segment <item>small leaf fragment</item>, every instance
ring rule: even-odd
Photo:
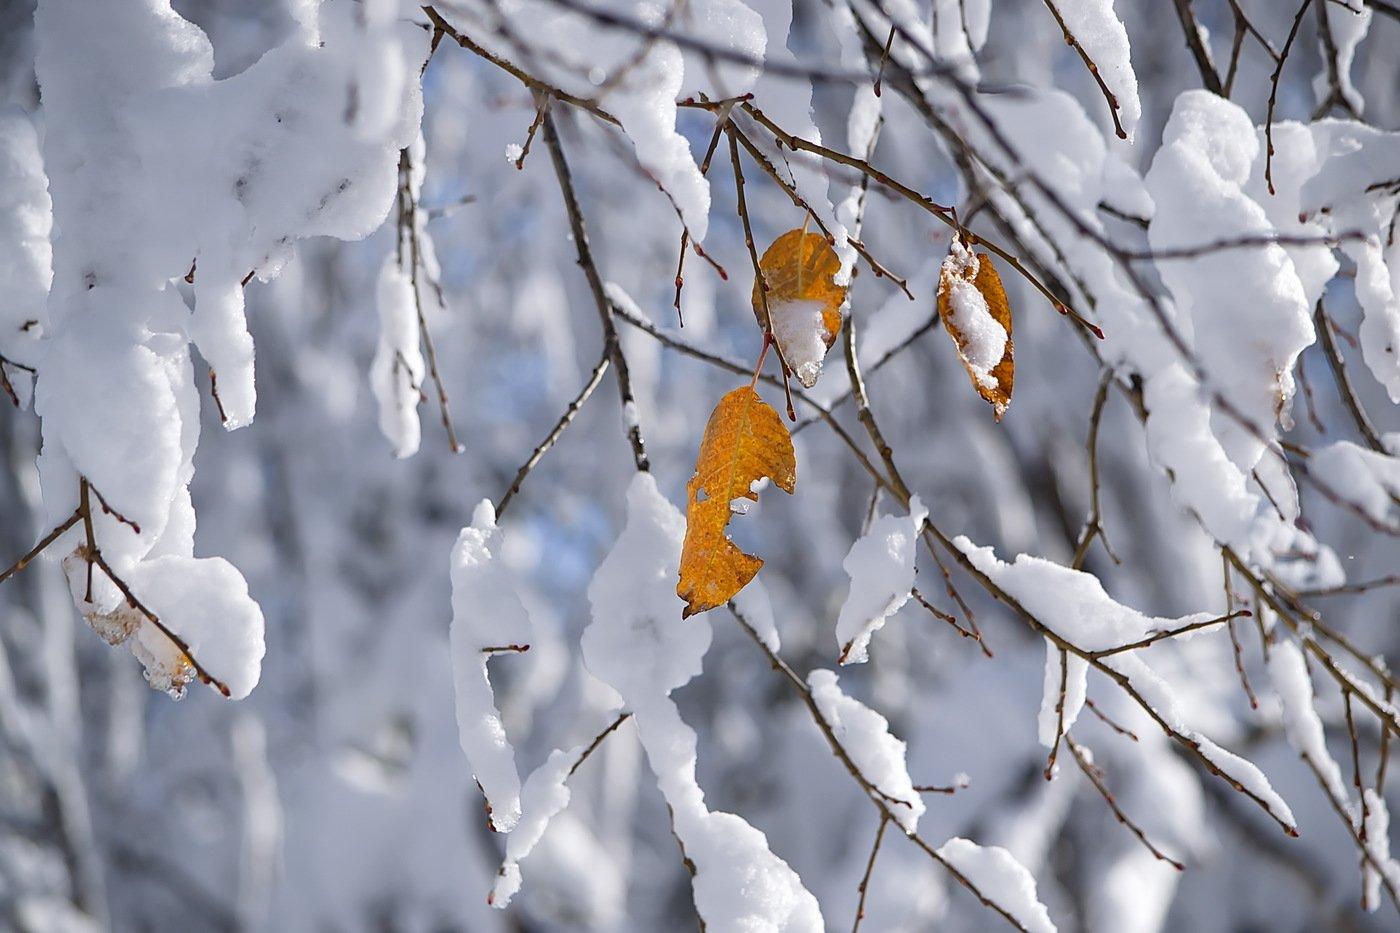
[[[959,237],[955,237],[949,253],[942,265],[937,300],[939,314],[956,347],[959,356],[978,394],[993,406],[996,420],[1000,421],[1010,404],[1014,381],[1014,346],[1012,338],[1012,318],[1007,296],[989,254],[975,254]]]
[[[796,463],[791,438],[779,415],[748,385],[727,393],[715,407],[706,426],[693,475],[688,484],[687,526],[682,550],[677,593],[686,603],[683,618],[723,605],[755,576],[764,560],[744,553],[724,534],[737,500],[758,501],[754,486],[766,477],[789,494],[795,489]]]
[[[798,228],[779,236],[765,252],[760,262],[760,270],[767,287],[767,301],[772,333],[783,358],[804,387],[811,388],[819,376],[826,351],[834,344],[842,324],[841,306],[846,302],[848,288],[833,281],[841,266],[840,258],[823,235]],[[755,316],[762,328],[768,330],[760,283],[755,281],[752,298]]]

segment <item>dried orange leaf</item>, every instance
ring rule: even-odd
[[[687,602],[683,618],[726,603],[753,578],[764,561],[740,550],[724,533],[737,499],[758,500],[754,485],[765,477],[790,494],[795,486],[795,458],[791,438],[779,415],[748,385],[725,394],[713,411],[704,432],[694,474],[688,484],[687,527],[683,545],[677,594]]]
[[[1011,401],[1014,379],[1014,351],[1011,313],[1006,293],[988,254],[975,254],[956,237],[949,254],[942,264],[937,300],[940,317],[955,343],[959,356],[978,394],[993,406],[996,420],[1000,421]]]
[[[823,235],[798,228],[787,232],[773,242],[761,258],[760,267],[767,290],[768,309],[772,323],[771,330],[784,359],[804,387],[812,387],[818,378],[825,354],[835,341],[842,324],[841,308],[847,297],[848,288],[833,281],[842,266],[839,257]],[[754,312],[761,327],[768,329],[759,284],[756,280],[752,296]]]

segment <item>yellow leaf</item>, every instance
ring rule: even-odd
[[[975,254],[956,237],[949,254],[942,265],[937,300],[940,317],[954,341],[960,358],[978,394],[993,406],[996,420],[1000,421],[1010,404],[1014,381],[1014,346],[1012,338],[1012,318],[1006,292],[988,254]]]
[[[765,252],[760,262],[760,270],[767,287],[768,309],[772,317],[772,332],[784,359],[803,385],[809,388],[816,382],[826,350],[834,343],[842,325],[841,308],[847,297],[848,288],[833,281],[841,266],[839,258],[823,235],[798,228],[787,232],[774,241]],[[759,284],[756,280],[752,296],[754,312],[761,327],[768,329]]]
[[[752,579],[764,561],[740,550],[725,534],[735,499],[758,500],[752,485],[766,476],[787,493],[794,492],[796,463],[791,439],[778,414],[748,385],[725,394],[713,411],[704,432],[694,474],[688,484],[687,527],[683,545],[677,594],[687,602],[683,618],[724,604]]]

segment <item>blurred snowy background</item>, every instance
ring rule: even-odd
[[[195,684],[180,703],[148,688],[129,652],[107,648],[76,615],[57,562],[41,561],[0,588],[0,928],[22,930],[679,930],[694,926],[690,881],[631,723],[606,741],[572,780],[573,797],[525,864],[524,888],[505,912],[486,905],[502,852],[458,743],[449,649],[449,551],[480,499],[497,498],[595,365],[603,341],[547,152],[538,139],[518,172],[506,148],[523,144],[536,104],[518,80],[445,40],[424,75],[425,209],[447,299],[429,320],[463,453],[449,451],[429,388],[418,454],[399,460],[381,432],[368,372],[378,339],[377,278],[396,242],[394,217],[361,241],[305,240],[275,280],[246,288],[260,408],[251,426],[225,433],[201,378],[202,443],[195,458],[196,551],[224,556],[241,570],[266,619],[266,660],[252,696],[232,703]],[[1143,739],[1134,743],[1086,714],[1074,733],[1094,749],[1119,804],[1188,867],[1181,874],[1151,856],[1070,762],[1048,783],[1036,728],[1045,659],[1044,641],[960,576],[994,659],[910,601],[873,640],[870,664],[842,670],[842,687],[888,717],[916,783],[967,787],[927,797],[920,834],[1006,846],[1035,876],[1039,896],[1062,931],[1395,929],[1394,904],[1362,913],[1356,847],[1285,734],[1251,624],[1241,629],[1261,708],[1249,708],[1223,632],[1151,649],[1203,732],[1259,765],[1296,814],[1300,840],[1183,756],[1103,677],[1090,677],[1089,697]],[[1085,442],[1099,370],[1074,326],[1003,268],[1016,318],[1017,399],[1000,426],[973,392],[941,328],[927,333],[870,380],[875,408],[908,480],[943,527],[1010,556],[1024,552],[1067,563],[1090,501]],[[530,652],[492,661],[497,699],[523,771],[598,732],[613,699],[580,663],[589,581],[622,529],[632,461],[610,375],[510,505],[503,558],[520,578],[535,630]],[[723,608],[702,673],[674,696],[698,738],[698,778],[710,807],[743,815],[818,898],[829,929],[849,927],[878,819],[789,688]],[[773,603],[784,658],[800,672],[836,665],[835,619],[850,583],[840,564],[866,521],[871,480],[820,422],[798,434],[796,495],[767,494],[732,530],[767,561],[759,577]],[[1094,545],[1085,563],[1116,599],[1157,617],[1223,609],[1219,550],[1172,502],[1129,404],[1112,394],[1099,435],[1104,522],[1121,566]],[[561,105],[554,110],[604,277],[624,287],[652,323],[670,332],[679,223],[615,130]],[[907,203],[871,190],[863,240],[917,297],[862,271],[850,293],[863,359],[874,360],[929,320],[949,229]],[[620,327],[658,490],[681,505],[709,408],[740,379]],[[749,267],[723,147],[712,177],[707,251],[730,272],[726,283],[692,254],[683,295],[686,341],[750,364],[757,352]],[[1113,130],[1100,92],[1040,0],[994,0],[977,63],[984,88],[1057,87],[1073,95],[1108,140]],[[864,930],[985,930],[1000,923],[921,852],[891,833],[870,884]],[[1139,173],[1148,168],[1178,93],[1202,85],[1173,3],[1120,3],[1143,108],[1133,141],[1110,149]],[[174,0],[172,7],[209,35],[218,79],[239,73],[294,34],[296,1]],[[0,403],[0,554],[19,556],[47,529],[35,465],[40,429],[33,411]],[[876,163],[938,202],[969,206],[956,161],[905,102],[886,88]],[[1377,9],[1350,68],[1366,122],[1387,131],[1400,125],[1400,19]],[[1400,545],[1305,488],[1303,513],[1355,581],[1395,572]],[[0,103],[28,113],[42,140],[47,116],[35,74],[34,2],[0,2]],[[1370,652],[1400,651],[1398,589],[1317,600],[1333,624]],[[1302,356],[1316,418],[1295,398],[1289,439],[1311,447],[1354,435],[1319,346]],[[1326,67],[1313,12],[1307,14],[1278,92],[1278,119],[1308,120]],[[801,63],[840,63],[831,7],[822,0],[793,0],[787,46]],[[757,97],[811,91],[814,122],[841,149],[853,92],[845,82],[793,82],[766,75]],[[803,220],[785,194],[754,169],[747,190],[759,247]],[[1262,123],[1274,60],[1246,41],[1231,98]],[[1235,3],[1198,0],[1192,5],[1222,71],[1229,58]],[[1383,432],[1400,426],[1386,393],[1343,341],[1358,392]],[[1351,774],[1341,694],[1320,678],[1318,704],[1333,754]],[[1239,0],[1276,48],[1284,43],[1295,5]],[[1346,271],[1327,290],[1328,312],[1353,333],[1360,313]],[[698,155],[711,137],[712,114],[682,108],[677,125]],[[849,385],[834,357],[815,393],[832,400]],[[944,600],[938,568],[919,554],[921,589]],[[1376,768],[1375,721],[1362,729],[1364,768]],[[1110,218],[1111,235],[1141,248],[1142,230]],[[769,1],[770,36],[789,4]]]

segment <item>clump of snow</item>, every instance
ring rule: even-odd
[[[581,641],[588,670],[618,691],[634,718],[642,745],[672,815],[674,832],[694,868],[693,889],[697,912],[708,927],[715,929],[821,931],[823,924],[817,902],[790,867],[769,850],[765,835],[736,815],[709,810],[696,779],[696,734],[682,719],[670,693],[700,673],[712,632],[704,617],[681,619],[682,601],[674,594],[685,524],[682,514],[660,494],[650,473],[638,472],[629,487],[627,524],[587,590],[593,617]]]
[[[1348,105],[1355,114],[1361,114],[1364,108],[1364,99],[1353,83],[1351,72],[1358,46],[1369,32],[1374,11],[1365,4],[1324,3],[1320,9],[1320,14],[1326,18],[1330,36],[1330,44],[1335,48],[1335,62],[1336,82],[1344,100],[1331,103]],[[1313,87],[1318,105],[1329,103],[1333,89],[1333,81],[1327,60],[1332,54],[1327,42],[1319,38],[1319,54],[1323,61],[1319,74],[1314,78]]]
[[[958,335],[959,353],[981,387],[993,391],[999,382],[991,372],[1003,358],[1008,337],[1006,330],[991,314],[985,298],[973,282],[979,270],[980,261],[970,248],[955,236],[951,249],[942,266],[942,280],[947,291],[950,322]]]
[[[550,820],[568,806],[571,794],[566,782],[573,764],[584,751],[584,745],[570,750],[554,750],[545,762],[527,777],[520,795],[521,817],[507,837],[505,857],[488,901],[494,908],[505,909],[523,882],[519,863],[533,850],[548,827]]]
[[[1349,441],[1339,441],[1314,451],[1308,462],[1309,468],[1321,475],[1332,488],[1346,491],[1348,498],[1355,503],[1372,519],[1385,523],[1397,508],[1397,500],[1400,496],[1400,459],[1361,447]]]
[[[850,590],[841,608],[836,625],[836,634],[841,664],[862,663],[867,660],[869,640],[909,598],[914,582],[916,544],[928,512],[916,495],[911,501],[909,514],[905,516],[887,515],[876,520],[865,534],[852,545],[842,565],[851,580]]]
[[[914,788],[906,765],[906,744],[892,735],[885,717],[846,694],[839,686],[837,675],[832,671],[817,669],[808,674],[808,682],[819,711],[863,776],[887,798],[895,820],[906,833],[914,833],[926,806]]]
[[[92,521],[104,558],[144,601],[175,600],[170,626],[200,642],[195,659],[240,697],[256,682],[262,621],[232,565],[193,558],[194,515],[188,491],[199,432],[199,398],[189,346],[194,343],[217,383],[226,428],[250,423],[254,407],[253,350],[244,315],[243,282],[252,270],[269,279],[289,260],[296,240],[312,236],[365,237],[382,223],[394,193],[398,151],[413,140],[422,111],[417,75],[429,38],[386,7],[333,2],[298,8],[298,30],[243,71],[215,81],[213,48],[204,33],[163,2],[125,4],[79,0],[36,9],[35,68],[45,109],[43,151],[56,228],[47,316],[34,316],[47,344],[35,400],[44,438],[39,475],[50,520],[56,525],[76,509],[80,479],[140,529],[98,513]],[[30,238],[47,230],[30,133],[10,119],[4,131],[2,197],[17,197],[19,172],[26,179],[21,220]],[[188,676],[187,663],[158,632],[143,624],[127,642],[152,670],[151,684],[176,690]],[[120,592],[103,578],[80,588],[83,613],[121,637]],[[28,302],[45,283],[42,249],[25,242],[0,265],[23,273],[12,283]],[[210,588],[204,604],[172,582],[174,562]],[[369,82],[391,98],[349,106],[356,89]],[[191,277],[193,312],[174,283]],[[0,347],[11,350],[7,309],[0,323]],[[86,576],[85,561],[68,561],[69,575]]]
[[[964,876],[988,899],[1004,910],[1030,933],[1055,933],[1056,929],[1045,906],[1038,899],[1034,876],[1005,849],[995,846],[983,847],[964,838],[954,837],[945,842],[937,851],[938,855]]]
[[[227,685],[232,699],[245,698],[258,683],[264,650],[264,618],[258,604],[249,595],[246,582],[236,568],[221,557],[199,558],[169,554],[142,561],[126,572],[127,582],[146,607],[189,646],[190,652],[213,677]],[[144,622],[135,635],[152,659],[170,657],[173,647],[168,638],[148,622]],[[148,674],[154,686],[164,672],[164,666],[152,672],[148,664]],[[186,666],[182,659],[176,667]]]
[[[991,547],[978,547],[963,535],[953,541],[977,568],[1050,630],[1084,652],[1104,651],[1141,641],[1153,634],[1211,620],[1211,613],[1199,613],[1175,619],[1149,617],[1112,599],[1095,576],[1037,557],[1021,554],[1010,565],[998,559]],[[1296,825],[1290,809],[1255,765],[1219,747],[1191,725],[1171,685],[1143,661],[1141,649],[1107,655],[1099,663],[1125,677],[1129,685],[1168,728],[1192,743],[1211,764],[1254,796],[1282,824],[1291,830]],[[1052,681],[1056,697],[1059,689],[1058,657],[1052,679],[1047,659],[1047,699]],[[1042,702],[1041,735],[1044,739],[1047,701],[1054,717],[1052,698]],[[1050,734],[1053,742],[1053,719]]]
[[[1141,113],[1137,79],[1130,60],[1130,47],[1126,30],[1115,12],[1113,0],[1072,0],[1056,4],[1066,26],[1097,67],[1099,75],[1119,105],[1119,121],[1131,141]]]
[[[0,107],[0,296],[0,354],[10,361],[32,367],[38,363],[40,342],[48,316],[46,302],[52,275],[52,249],[50,241],[52,208],[35,129],[27,114],[15,107]]]
[[[1290,744],[1302,755],[1306,756],[1320,773],[1328,791],[1335,801],[1344,802],[1349,798],[1340,768],[1327,749],[1323,725],[1315,709],[1313,689],[1301,650],[1292,641],[1285,641],[1274,645],[1266,662],[1271,681],[1282,702],[1283,724]]]
[[[1177,326],[1185,332],[1210,384],[1265,433],[1287,412],[1296,387],[1291,372],[1299,355],[1315,338],[1307,296],[1289,253],[1278,245],[1211,253],[1184,260],[1161,260],[1155,265],[1176,302]],[[1262,207],[1245,190],[1259,154],[1259,140],[1251,118],[1239,105],[1204,91],[1186,91],[1178,97],[1144,182],[1157,207],[1148,228],[1149,245],[1158,250],[1247,235],[1271,236],[1277,233]],[[1259,438],[1232,419],[1214,413],[1210,426],[1233,464],[1246,473],[1259,461],[1269,437]],[[1241,293],[1252,296],[1246,303],[1236,299]]]
[[[510,573],[501,561],[502,533],[496,524],[494,508],[490,500],[482,500],[474,511],[472,525],[462,529],[451,554],[451,572],[453,613],[450,637],[460,744],[488,803],[492,828],[509,832],[521,816],[521,788],[513,750],[496,706],[487,666],[493,653],[482,650],[489,647],[524,646],[531,642],[533,627]]]
[[[1088,663],[1084,658],[1071,654],[1067,655],[1062,662],[1060,649],[1052,640],[1046,639],[1046,656],[1042,700],[1038,716],[1038,738],[1043,747],[1054,747],[1058,735],[1071,729],[1086,700]],[[1060,697],[1063,683],[1064,697],[1062,711]]]
[[[1362,863],[1363,889],[1363,906],[1370,912],[1377,911],[1381,902],[1381,886],[1383,881],[1391,890],[1400,889],[1400,863],[1391,857],[1389,835],[1390,821],[1387,804],[1384,798],[1371,787],[1363,790],[1365,801],[1365,823],[1366,851],[1371,859]]]
[[[823,319],[823,303],[819,301],[770,301],[768,309],[771,320],[773,336],[787,364],[805,388],[812,388],[820,375],[823,361],[827,351],[829,334]]]
[[[394,256],[386,258],[380,273],[377,292],[380,328],[377,346],[370,368],[370,381],[379,406],[379,428],[392,445],[397,458],[409,457],[418,450],[421,438],[421,425],[417,409],[421,399],[421,387],[426,369],[420,346],[413,281]]]

